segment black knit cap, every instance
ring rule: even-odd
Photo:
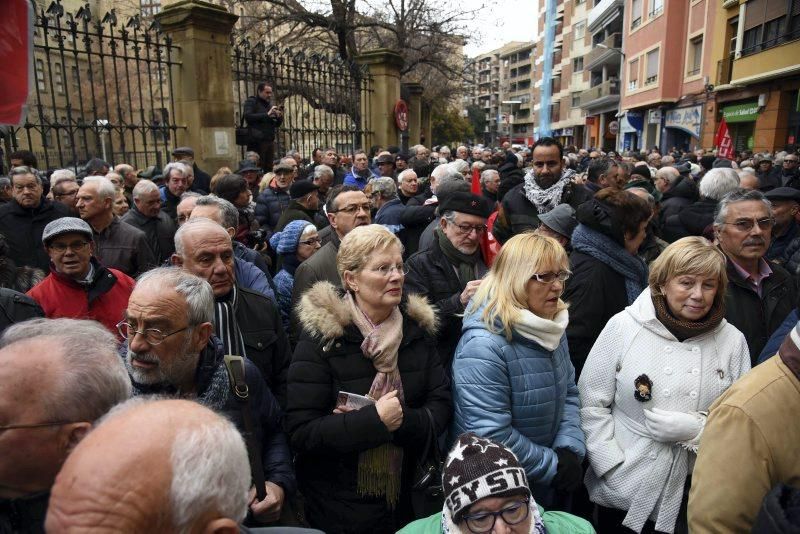
[[[530,493],[525,472],[515,455],[503,445],[486,438],[480,437],[473,433],[465,433],[458,438],[446,459],[442,475],[442,481],[446,504],[450,511],[454,522],[458,523],[473,504],[487,497],[503,497],[513,495],[529,495]]]

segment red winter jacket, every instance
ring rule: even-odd
[[[93,319],[100,322],[119,338],[116,325],[122,318],[127,306],[129,297],[135,284],[134,280],[122,272],[114,269],[104,267],[92,257],[92,263],[95,269],[95,279],[89,286],[81,285],[72,279],[57,272],[51,262],[51,273],[41,282],[32,288],[27,294],[39,303],[47,318]]]

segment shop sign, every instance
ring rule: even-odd
[[[688,133],[696,138],[700,138],[702,119],[702,105],[697,105],[689,107],[673,109],[668,111],[665,116],[665,127],[678,129]]]
[[[641,131],[643,126],[643,115],[639,112],[628,111],[620,120],[620,132],[625,134],[630,133],[637,133]]]
[[[662,114],[660,109],[652,109],[648,111],[648,124],[660,124],[662,118]]]
[[[757,120],[759,107],[757,101],[747,103],[727,106],[722,109],[723,116],[728,123],[734,123],[753,122]]]

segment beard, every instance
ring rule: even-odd
[[[187,335],[186,340],[180,350],[168,360],[163,360],[153,352],[135,352],[128,348],[125,359],[125,365],[133,381],[145,385],[169,385],[178,388],[192,381],[196,371],[199,354],[190,352],[191,335]],[[151,368],[140,368],[133,365],[134,360],[147,363],[156,364]]]

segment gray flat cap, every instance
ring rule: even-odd
[[[87,222],[79,218],[71,217],[63,217],[53,221],[45,226],[42,236],[42,241],[45,246],[49,241],[61,235],[69,233],[79,233],[85,235],[90,241],[93,240],[93,230]]]
[[[547,213],[540,214],[538,217],[542,223],[552,230],[566,237],[571,239],[572,234],[578,223],[575,214],[575,210],[568,204],[560,204]]]

